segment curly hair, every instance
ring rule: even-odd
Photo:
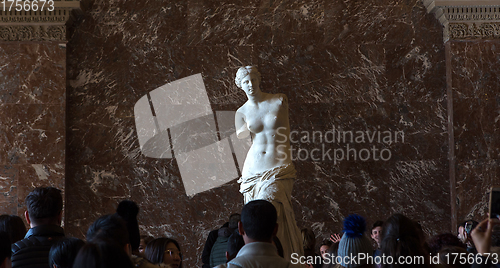
[[[241,86],[241,82],[246,76],[250,74],[256,74],[258,78],[260,83],[261,78],[261,74],[260,73],[255,66],[246,66],[244,67],[240,67],[236,73],[235,82],[238,88],[242,88]]]

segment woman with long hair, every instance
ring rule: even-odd
[[[381,263],[382,268],[415,267],[429,267],[429,254],[426,248],[422,230],[421,230],[416,222],[401,214],[394,214],[384,223],[381,244],[381,254],[386,256],[386,260]]]

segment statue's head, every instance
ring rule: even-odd
[[[240,67],[237,72],[236,74],[235,81],[236,85],[240,88],[242,88],[241,83],[242,79],[251,74],[253,74],[257,76],[260,84],[261,75],[255,66],[246,66],[244,67]]]

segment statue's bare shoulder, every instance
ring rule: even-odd
[[[288,99],[286,95],[282,93],[279,93],[275,94],[268,94],[270,95],[269,102],[272,106],[277,107],[282,107],[287,108],[288,106]]]
[[[238,108],[235,114],[235,119],[236,133],[238,138],[243,139],[241,138],[246,138],[250,133],[250,132],[247,125],[246,118],[246,109],[247,111],[246,104],[248,103],[246,103],[239,108]]]
[[[280,101],[282,101],[282,103],[288,105],[288,99],[286,94],[282,93],[277,93],[279,94],[275,94]]]

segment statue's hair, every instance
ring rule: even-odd
[[[261,74],[260,73],[255,66],[246,66],[244,67],[240,67],[236,73],[235,82],[238,87],[241,88],[241,82],[243,79],[243,78],[252,73],[257,75],[260,83],[261,78]]]

